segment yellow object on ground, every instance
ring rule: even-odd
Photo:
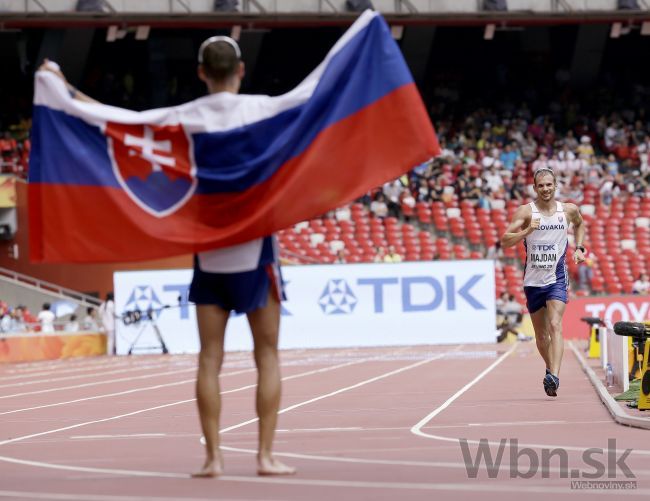
[[[641,382],[638,403],[638,410],[650,410],[650,371],[648,371],[648,360],[650,356],[650,339],[645,341],[643,361],[641,372]]]
[[[600,358],[601,354],[600,337],[599,339],[598,326],[594,324],[591,328],[591,331],[589,341],[589,345],[588,358]]]

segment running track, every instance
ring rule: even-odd
[[[512,346],[474,345],[326,350],[295,350],[283,352],[283,400],[275,453],[300,469],[294,477],[264,478],[255,476],[256,425],[253,406],[255,374],[249,353],[228,353],[222,380],[224,410],[221,424],[227,474],[219,479],[190,479],[188,474],[199,467],[204,457],[193,395],[195,356],[144,356],[86,359],[0,366],[0,499],[35,499],[98,501],[172,500],[362,500],[430,499],[534,500],[650,498],[650,432],[614,424],[567,346],[559,398],[547,398],[540,387],[544,368],[532,342]],[[517,439],[519,448],[565,448],[569,459],[569,471],[561,469],[557,459],[530,478],[510,479],[510,447],[505,448],[498,478],[489,478],[485,465],[480,466],[477,478],[469,478],[458,439],[467,439],[473,457],[477,451],[476,440],[489,439],[494,456],[502,439]],[[607,439],[615,439],[619,458],[625,448],[634,449],[625,462],[636,478],[637,488],[625,491],[571,490],[570,469],[594,472],[581,458],[586,448],[607,448]],[[518,470],[526,472],[528,461],[522,457]],[[618,480],[627,480],[615,467]]]

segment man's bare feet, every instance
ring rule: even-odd
[[[281,475],[292,475],[296,473],[296,468],[287,465],[270,456],[266,457],[262,457],[258,456],[258,475],[262,476]]]
[[[192,474],[192,478],[214,478],[220,476],[223,472],[223,463],[222,459],[218,458],[211,459],[206,459],[203,468],[197,472]]]

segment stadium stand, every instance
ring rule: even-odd
[[[387,246],[392,246],[406,260],[499,258],[496,270],[496,294],[511,293],[523,305],[522,272],[525,256],[522,246],[501,250],[498,243],[517,206],[531,200],[530,186],[534,170],[542,166],[550,166],[558,175],[560,199],[580,204],[588,229],[585,244],[589,250],[588,279],[582,280],[577,266],[572,261],[572,248],[568,250],[567,261],[575,295],[632,293],[635,279],[650,269],[650,168],[648,161],[650,142],[644,126],[638,122],[624,123],[615,116],[608,121],[603,119],[590,120],[590,127],[571,129],[561,136],[547,116],[529,122],[523,118],[484,123],[478,135],[473,124],[481,122],[479,116],[464,119],[465,127],[438,123],[443,154],[425,165],[416,167],[409,175],[386,185],[346,208],[280,232],[281,245],[296,262],[374,262],[382,259]]]

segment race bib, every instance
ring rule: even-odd
[[[558,258],[557,248],[557,244],[532,244],[530,257],[531,269],[546,270],[554,268]]]

